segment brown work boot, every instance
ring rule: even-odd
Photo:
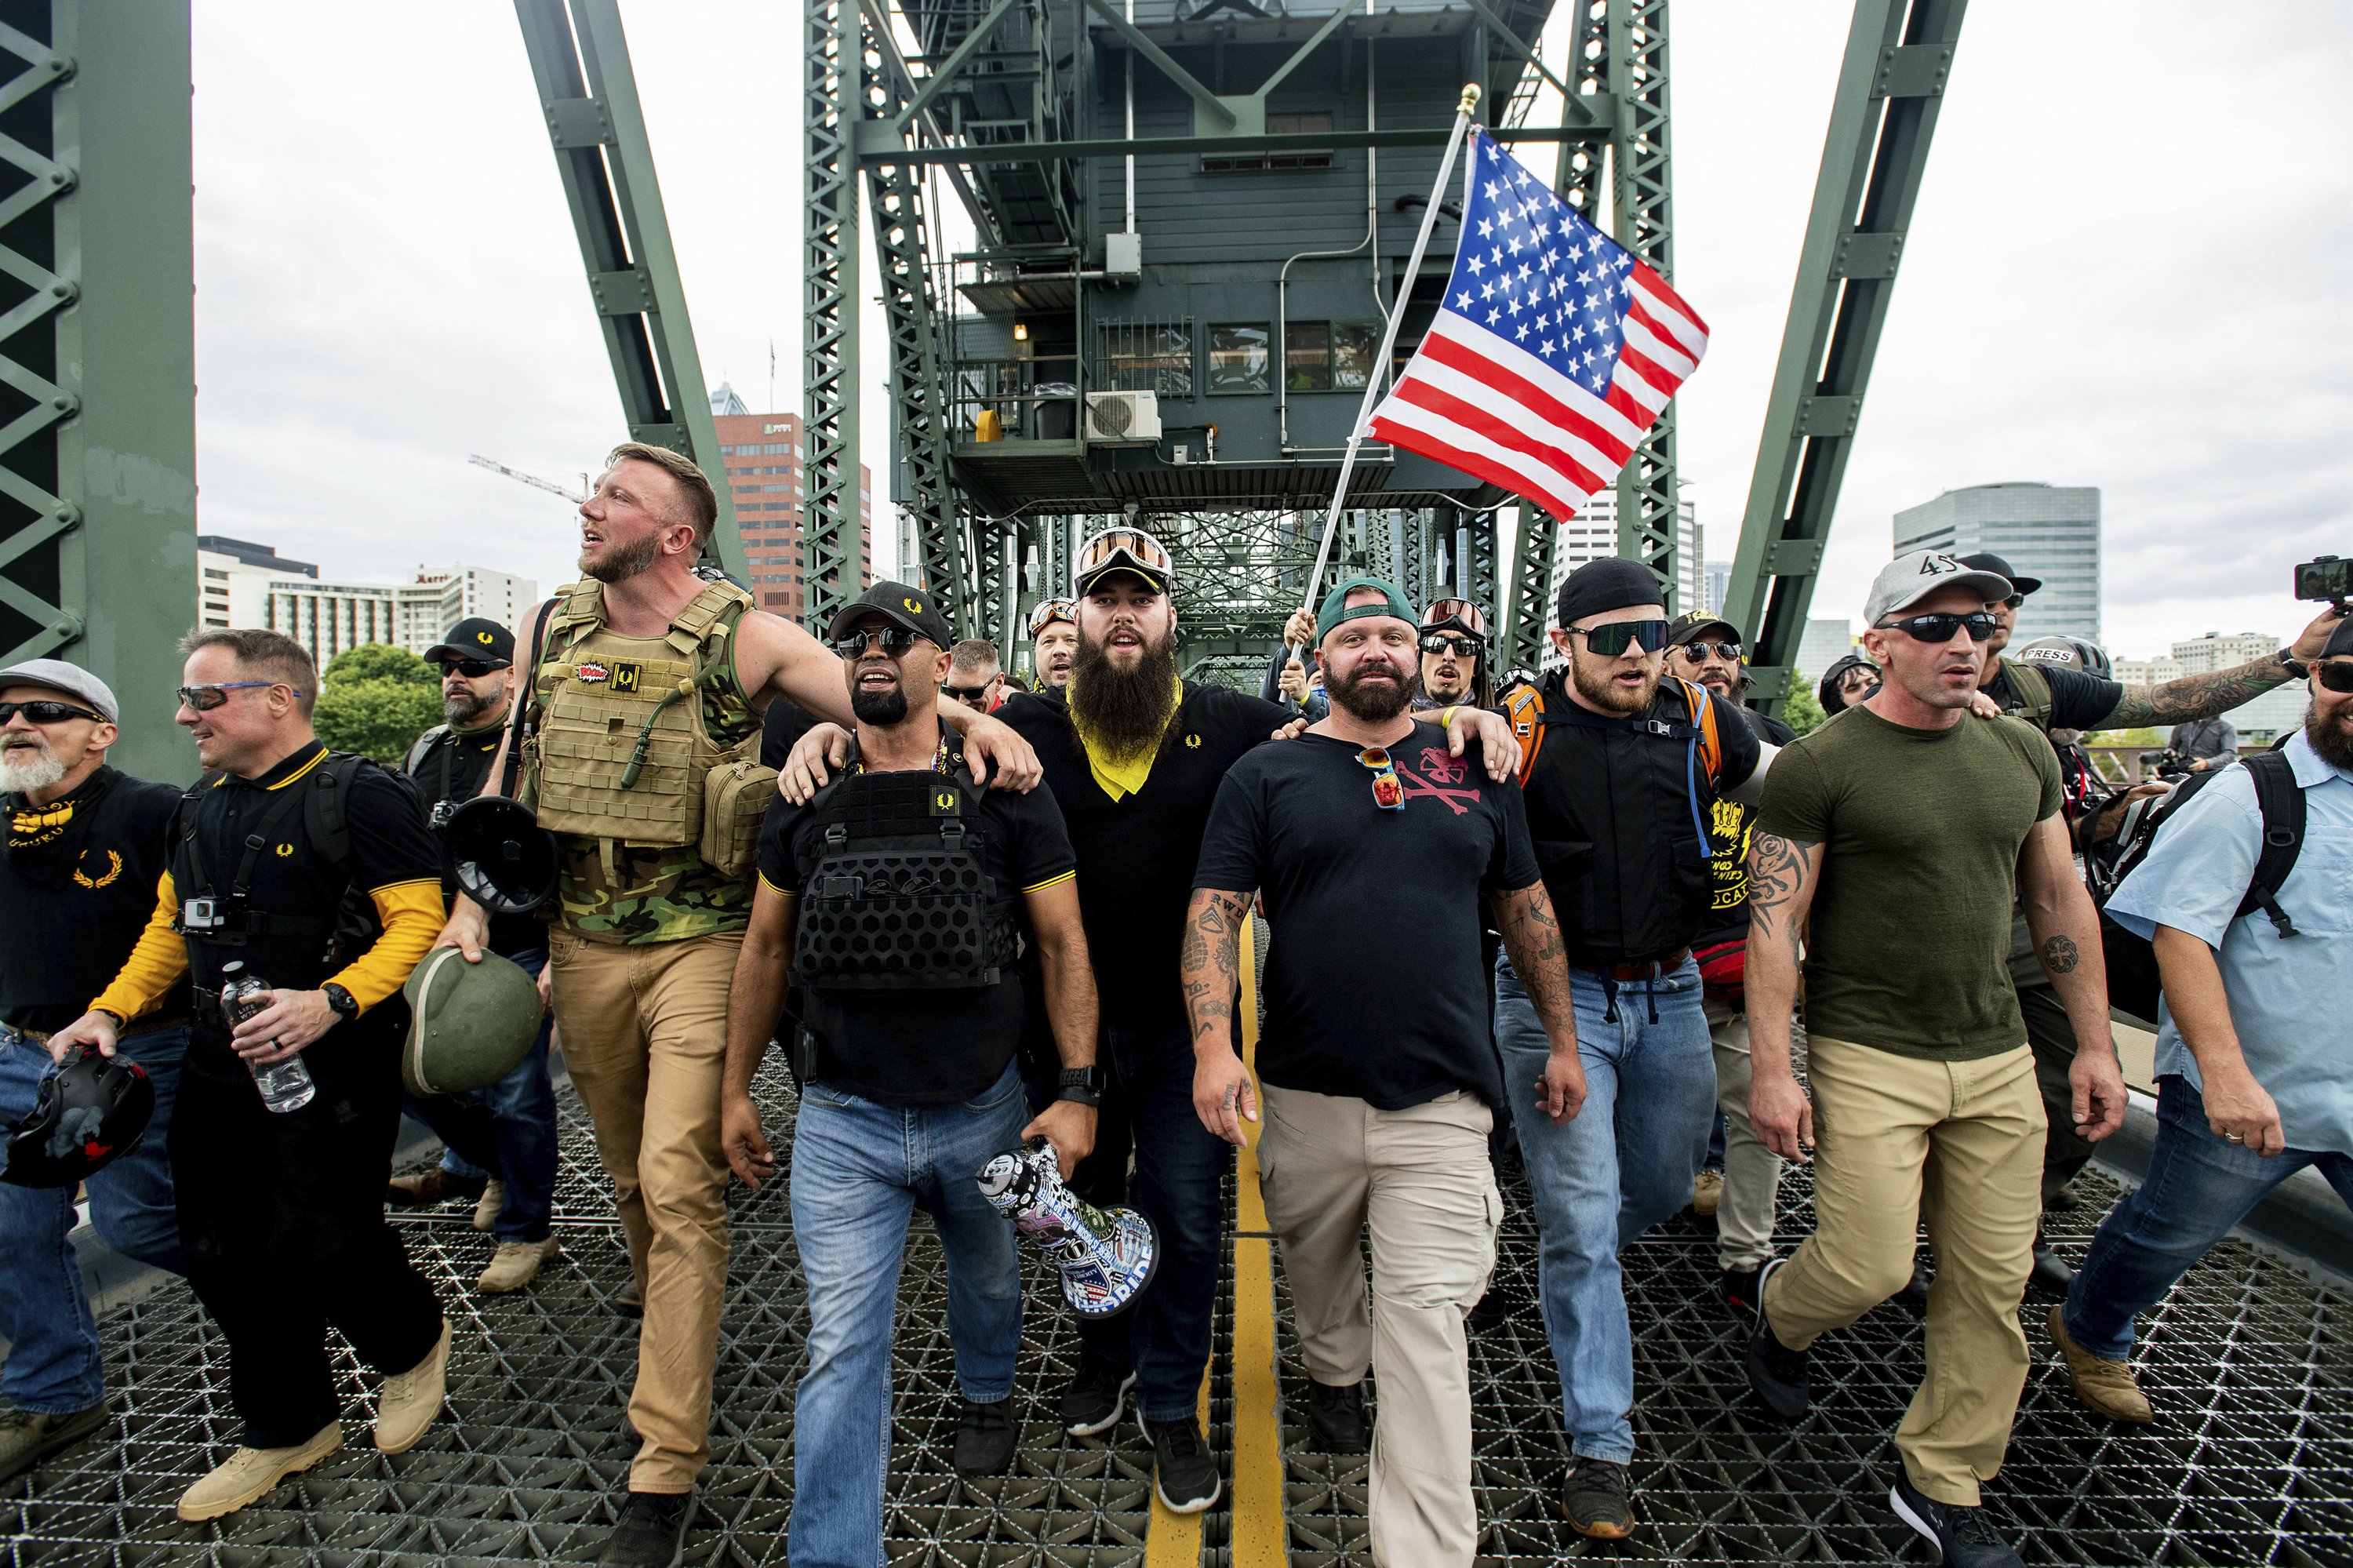
[[[178,1518],[192,1522],[208,1520],[232,1513],[260,1499],[290,1475],[304,1470],[335,1452],[343,1445],[340,1422],[331,1422],[302,1445],[266,1449],[239,1447],[225,1461],[185,1491],[177,1502]]]
[[[478,1289],[487,1294],[507,1294],[521,1290],[533,1282],[544,1262],[560,1255],[560,1244],[553,1235],[540,1242],[512,1241],[500,1244],[490,1264],[477,1279]]]
[[[2075,1344],[2065,1330],[2062,1306],[2052,1306],[2046,1325],[2049,1336],[2063,1355],[2072,1391],[2092,1412],[2109,1421],[2147,1425],[2154,1421],[2152,1405],[2139,1389],[2129,1361],[2099,1357]]]
[[[459,1176],[437,1165],[421,1171],[390,1179],[385,1200],[396,1208],[437,1205],[454,1198],[474,1198],[483,1192],[487,1181]]]
[[[1704,1169],[1697,1173],[1691,1207],[1695,1215],[1704,1218],[1715,1216],[1718,1210],[1725,1184],[1724,1172],[1711,1169]]]
[[[491,1178],[487,1182],[477,1203],[472,1221],[472,1229],[485,1233],[492,1230],[504,1203],[505,1185],[501,1179]]]
[[[379,1450],[390,1456],[404,1453],[416,1445],[440,1414],[446,1395],[446,1378],[452,1340],[452,1330],[445,1316],[438,1340],[421,1361],[406,1372],[386,1377],[380,1393],[374,1440]]]

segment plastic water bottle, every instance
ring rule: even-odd
[[[294,1111],[307,1105],[315,1097],[315,1085],[301,1057],[296,1055],[267,1067],[253,1065],[250,1068],[266,1107],[276,1114]],[[248,974],[242,960],[233,960],[222,966],[221,1009],[232,1024],[242,1022],[267,1009],[265,996],[272,988],[267,980]]]

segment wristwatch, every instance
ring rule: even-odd
[[[1059,1074],[1057,1099],[1091,1107],[1100,1107],[1104,1078],[1102,1068],[1096,1065],[1084,1067],[1064,1069]]]
[[[332,1009],[341,1019],[351,1020],[359,1016],[361,1009],[354,997],[341,984],[330,980],[321,988]]]
[[[2305,680],[2309,674],[2308,667],[2295,656],[2291,648],[2282,647],[2275,655],[2275,661],[2287,673],[2292,680]]]

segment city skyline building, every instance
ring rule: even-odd
[[[723,381],[710,396],[719,442],[719,456],[733,503],[739,534],[752,578],[749,588],[761,609],[798,622],[805,604],[802,512],[805,497],[800,415],[788,412],[753,412],[731,385]],[[871,472],[862,464],[860,471],[860,528],[856,586],[860,592],[874,580]]]
[[[2049,635],[2076,635],[2101,641],[2101,493],[2096,486],[2060,486],[2040,482],[2003,482],[1947,491],[1929,502],[1897,512],[1893,520],[1893,554],[1899,556],[1924,549],[1960,555],[1998,554],[2020,573],[2042,584],[2020,608],[2013,637],[2019,643]]]
[[[387,584],[322,579],[318,565],[280,556],[274,547],[223,535],[199,535],[197,625],[206,629],[249,628],[280,631],[301,644],[322,669],[338,654],[360,644],[383,643],[402,646],[420,654],[442,640],[448,629],[460,620],[479,616],[514,625],[539,598],[535,581],[480,567],[417,568],[406,583]]]

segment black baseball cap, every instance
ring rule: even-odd
[[[2353,618],[2347,618],[2339,622],[2324,647],[2321,657],[2327,658],[2353,653]]]
[[[2014,594],[2021,597],[2031,596],[2042,586],[2042,580],[2021,575],[2013,570],[2004,557],[1989,553],[1979,553],[1957,557],[1963,566],[1977,570],[1992,572],[2010,580]]]
[[[1671,621],[1668,636],[1669,646],[1681,646],[1712,632],[1720,633],[1722,640],[1738,643],[1744,641],[1738,629],[1729,621],[1718,617],[1698,612],[1689,612]]]
[[[514,644],[512,631],[504,625],[489,618],[470,617],[455,623],[445,635],[444,641],[427,650],[423,656],[428,663],[449,660],[481,660],[503,666],[512,664]]]
[[[831,621],[828,636],[836,641],[845,637],[860,620],[871,613],[880,613],[896,625],[929,640],[944,652],[957,641],[929,594],[908,584],[879,579],[859,599],[839,611]]]

